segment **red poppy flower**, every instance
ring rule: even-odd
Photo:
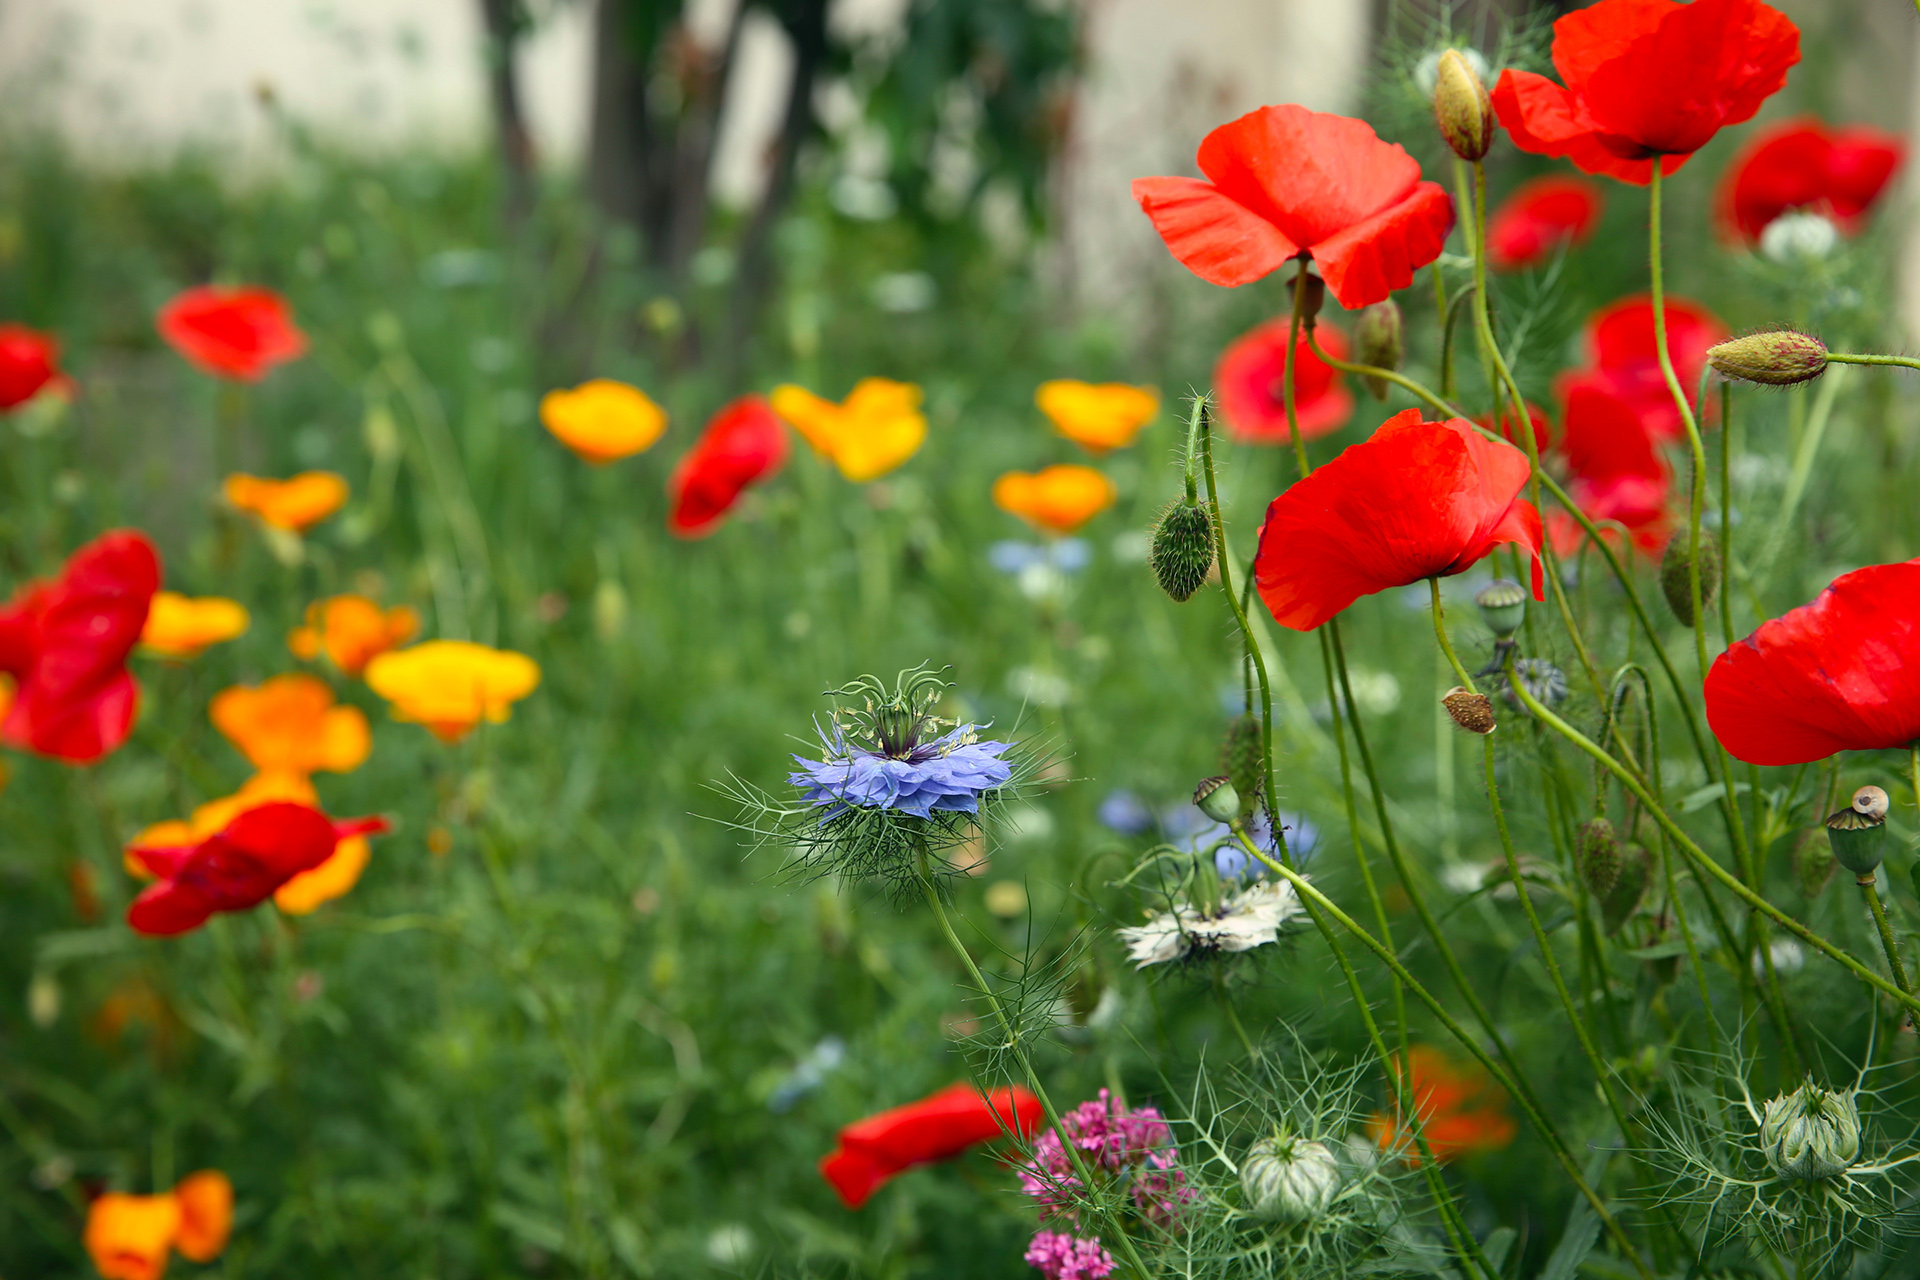
[[[1913,656],[1920,647],[1920,560],[1867,567],[1841,576],[1811,602],[1767,622],[1717,657],[1704,684],[1708,723],[1724,747],[1735,757],[1756,765],[1794,765],[1823,759],[1839,751],[1902,748],[1920,738],[1920,664]]]
[[[1531,401],[1524,404],[1533,433],[1537,452],[1544,453],[1550,448],[1552,441],[1552,424],[1542,409]],[[1501,435],[1508,441],[1524,451],[1524,440],[1517,428],[1510,408],[1503,407],[1499,429]],[[1491,429],[1493,422],[1491,414],[1477,416],[1474,420],[1477,425]]]
[[[1411,282],[1413,271],[1438,257],[1455,219],[1451,199],[1439,184],[1421,180],[1419,164],[1399,146],[1385,142],[1363,121],[1288,105],[1263,107],[1212,131],[1199,146],[1198,165],[1209,181],[1180,177],[1136,178],[1131,190],[1174,256],[1201,278],[1218,285],[1237,286],[1262,278],[1293,257],[1311,259],[1340,304],[1351,311],[1378,301]]]
[[[308,349],[305,335],[294,325],[288,304],[280,294],[266,288],[204,285],[187,289],[171,300],[157,315],[157,328],[165,340],[189,361],[209,374],[250,382],[262,379],[276,365],[299,357]]]
[[[1291,439],[1284,406],[1284,384],[1290,316],[1263,323],[1228,346],[1216,366],[1214,378],[1226,429],[1235,439],[1250,443],[1286,445]],[[1342,375],[1311,352],[1304,332],[1297,342],[1296,415],[1304,439],[1323,437],[1344,425],[1353,414],[1354,397],[1342,384]],[[1339,331],[1322,324],[1316,327],[1316,341],[1334,359],[1346,359],[1348,346]]]
[[[678,463],[667,485],[672,504],[667,527],[675,535],[689,538],[705,536],[715,530],[747,486],[778,472],[787,459],[789,444],[782,422],[764,398],[751,394],[730,402],[711,420],[700,439]]]
[[[1654,440],[1677,439],[1682,433],[1681,419],[1659,365],[1650,297],[1638,295],[1619,300],[1593,314],[1584,330],[1590,363],[1587,368],[1562,375],[1556,387],[1565,399],[1581,385],[1600,387],[1629,404]],[[1693,395],[1706,364],[1708,349],[1730,336],[1727,327],[1706,308],[1685,298],[1670,296],[1664,300],[1668,351],[1681,387]]]
[[[138,706],[139,689],[124,663],[140,638],[162,573],[159,558],[151,543],[138,531],[114,531],[75,551],[57,580],[28,584],[0,609],[0,670],[13,678],[15,686],[0,726],[0,742],[75,763],[89,763],[118,747],[128,735]]]
[[[1807,118],[1780,123],[1755,135],[1723,175],[1716,199],[1722,229],[1750,244],[1757,244],[1767,225],[1786,212],[1804,210],[1825,215],[1850,234],[1858,231],[1870,206],[1881,195],[1906,155],[1902,137],[1865,126],[1830,129],[1817,119]]]
[[[68,383],[57,367],[59,344],[55,337],[21,325],[0,323],[0,411],[8,411],[27,403],[50,385],[58,386]]]
[[[129,846],[126,855],[159,878],[131,903],[127,920],[136,931],[152,936],[171,936],[195,929],[216,913],[246,910],[258,905],[291,879],[328,861],[340,840],[387,831],[386,820],[374,817],[335,822],[309,805],[277,800],[239,813],[219,831],[194,844],[175,846]]]
[[[1568,495],[1591,520],[1625,527],[1637,548],[1650,557],[1660,555],[1672,530],[1671,475],[1635,406],[1598,379],[1572,384],[1567,391],[1560,451],[1569,473]],[[1554,511],[1547,522],[1556,553],[1567,555],[1576,549],[1584,532],[1569,515]]]
[[[1567,175],[1547,175],[1522,184],[1492,213],[1487,226],[1488,258],[1495,270],[1511,271],[1524,269],[1541,262],[1565,243],[1582,244],[1593,233],[1603,207],[1601,187],[1589,180]]]
[[[1751,119],[1765,100],[1784,85],[1789,68],[1799,61],[1799,32],[1789,18],[1758,0],[1604,0],[1556,20],[1551,57],[1565,87],[1533,72],[1503,71],[1492,95],[1497,114],[1520,150],[1570,159],[1579,169],[1639,185],[1649,184],[1655,157],[1670,175],[1722,128]]]
[[[837,1148],[819,1162],[820,1171],[849,1209],[859,1209],[880,1185],[909,1168],[955,1157],[973,1145],[1007,1135],[1026,1136],[1037,1129],[1044,1113],[1037,1098],[1023,1087],[999,1088],[984,1096],[971,1084],[959,1083],[909,1104],[871,1116],[841,1129]]]
[[[1390,418],[1365,442],[1353,446],[1279,495],[1270,505],[1262,528],[1255,564],[1256,586],[1278,623],[1299,632],[1317,628],[1361,596],[1439,576],[1462,573],[1500,544],[1516,543],[1531,552],[1533,595],[1544,600],[1540,550],[1543,532],[1538,511],[1518,496],[1531,472],[1526,455],[1508,443],[1486,440],[1465,421],[1425,422],[1411,408]]]

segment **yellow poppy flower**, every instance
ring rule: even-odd
[[[375,601],[357,594],[342,594],[308,605],[304,625],[289,635],[288,648],[300,659],[310,661],[324,652],[334,666],[347,675],[358,676],[372,658],[411,639],[419,627],[419,616],[411,607],[399,606],[383,610]]]
[[[335,705],[335,694],[326,683],[311,675],[296,673],[273,677],[256,687],[234,686],[213,697],[209,715],[216,728],[260,770],[309,774],[316,771],[350,772],[364,762],[371,748],[370,731],[365,714],[355,707]]]
[[[608,379],[593,379],[572,390],[557,389],[545,393],[539,405],[541,423],[562,443],[587,462],[599,466],[646,450],[661,436],[667,424],[667,414],[641,390],[627,384]]]
[[[1059,433],[1097,454],[1130,445],[1138,431],[1158,414],[1159,394],[1151,388],[1118,383],[1093,384],[1071,380],[1053,380],[1042,384],[1035,393],[1036,405],[1053,423]]]
[[[869,482],[897,468],[915,453],[924,441],[928,423],[919,408],[923,393],[917,385],[880,378],[867,378],[858,383],[843,403],[836,404],[791,383],[776,387],[769,400],[776,413],[795,427],[817,453],[833,462],[846,479],[858,483]]]
[[[144,648],[165,657],[180,660],[193,659],[211,645],[236,638],[248,629],[250,618],[245,607],[233,600],[217,596],[194,598],[170,591],[160,591],[153,596],[141,639]]]
[[[336,512],[347,500],[349,489],[344,478],[332,472],[308,471],[284,480],[257,477],[241,473],[229,474],[223,485],[224,496],[231,505],[254,516],[263,524],[272,528],[298,533]]]
[[[498,723],[508,720],[512,703],[527,696],[540,684],[539,665],[524,655],[464,641],[435,640],[377,656],[365,669],[366,683],[391,704],[394,718],[422,724],[445,742],[457,742],[482,721]]]
[[[109,1192],[97,1197],[90,1205],[82,1242],[103,1280],[158,1280],[163,1275],[181,1223],[181,1206],[173,1194],[140,1196]]]
[[[1099,471],[1082,465],[1052,465],[1037,473],[1008,472],[997,479],[991,494],[996,505],[1045,531],[1060,534],[1072,533],[1116,500],[1116,491],[1112,481]]]

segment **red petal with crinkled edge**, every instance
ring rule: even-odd
[[[1517,496],[1531,473],[1525,454],[1507,443],[1485,439],[1463,421],[1422,422],[1418,410],[1407,410],[1388,420],[1368,441],[1355,445],[1278,496],[1270,506],[1261,532],[1255,570],[1261,597],[1280,625],[1302,631],[1316,628],[1363,595],[1463,571],[1495,547],[1511,541],[1527,547],[1535,558],[1534,595],[1543,599],[1538,560],[1542,534],[1538,512]]]
[[[1756,765],[1793,765],[1819,760],[1843,750],[1904,748],[1920,737],[1920,560],[1865,568],[1839,577],[1817,599],[1763,625],[1715,659],[1704,686],[1708,724],[1724,747],[1737,758]]]
[[[1862,126],[1830,131],[1820,120],[1808,117],[1780,123],[1757,134],[1726,169],[1716,194],[1716,216],[1723,233],[1755,245],[1768,224],[1787,212],[1803,210],[1827,215],[1849,233],[1857,231],[1867,209],[1878,199],[1905,156],[1905,143],[1899,136]]]
[[[1411,283],[1414,271],[1438,258],[1456,218],[1452,199],[1439,184],[1427,181],[1419,183],[1404,200],[1314,245],[1312,255],[1328,287],[1344,309],[1353,310],[1384,300],[1394,291]]]
[[[1537,73],[1504,70],[1491,95],[1497,116],[1517,147],[1526,152],[1568,159],[1582,171],[1645,187],[1651,182],[1653,160],[1624,158],[1605,147],[1595,126],[1570,91]],[[1670,175],[1683,166],[1688,156],[1667,156],[1662,161],[1662,175]]]
[[[778,472],[787,458],[789,446],[784,425],[764,398],[750,394],[731,401],[713,416],[702,436],[677,465],[667,485],[672,504],[668,519],[669,531],[679,537],[701,538],[715,531],[747,487]]]
[[[1217,363],[1214,378],[1222,418],[1229,436],[1249,443],[1285,445],[1291,440],[1285,411],[1284,382],[1291,317],[1280,317],[1256,327],[1230,345]],[[1295,414],[1303,439],[1317,439],[1343,427],[1353,414],[1354,397],[1341,383],[1341,375],[1312,352],[1304,332],[1296,341],[1298,361],[1295,373]],[[1347,343],[1339,331],[1323,323],[1316,326],[1316,342],[1334,359],[1347,357]]]
[[[1592,233],[1602,210],[1603,196],[1600,187],[1588,179],[1554,173],[1522,184],[1490,215],[1487,231],[1489,265],[1500,271],[1520,270],[1539,263],[1563,244],[1582,244]]]
[[[1023,1087],[1000,1088],[983,1095],[973,1084],[958,1083],[917,1101],[866,1118],[840,1130],[838,1148],[818,1163],[822,1174],[849,1208],[859,1208],[881,1184],[910,1167],[956,1157],[973,1145],[1009,1135],[1027,1137],[1038,1129],[1044,1112],[1036,1096]]]
[[[1177,177],[1152,177],[1133,180],[1130,189],[1175,258],[1201,278],[1218,286],[1235,287],[1265,277],[1300,251],[1272,224],[1229,198],[1210,184],[1194,179]]]

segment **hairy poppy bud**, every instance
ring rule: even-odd
[[[1707,350],[1708,361],[1717,372],[1728,378],[1775,386],[1796,384],[1814,379],[1824,373],[1828,362],[1828,347],[1817,337],[1791,330],[1780,330],[1753,334],[1719,343]]]
[[[1176,602],[1184,602],[1200,589],[1213,565],[1215,549],[1211,520],[1206,507],[1178,500],[1163,511],[1152,532],[1150,540],[1149,563],[1162,589]]]
[[[1253,801],[1263,788],[1262,733],[1260,722],[1250,714],[1242,714],[1230,723],[1222,744],[1221,765],[1228,780],[1241,795],[1243,808],[1250,809]]]
[[[1618,882],[1621,869],[1621,857],[1618,839],[1610,821],[1602,815],[1582,824],[1577,833],[1574,856],[1576,870],[1596,898],[1605,900]]]
[[[1296,1224],[1312,1220],[1326,1211],[1340,1187],[1341,1177],[1338,1161],[1324,1144],[1282,1135],[1256,1141],[1239,1167],[1245,1206],[1259,1217]]]
[[[1864,786],[1857,791],[1849,808],[1838,811],[1826,819],[1829,841],[1835,858],[1864,883],[1873,876],[1885,853],[1885,818],[1889,805],[1888,793],[1876,786]]]
[[[1650,881],[1651,857],[1645,848],[1635,844],[1621,849],[1617,877],[1611,890],[1601,901],[1603,931],[1609,936],[1616,935],[1639,906]]]
[[[1770,1099],[1764,1107],[1760,1130],[1761,1145],[1769,1166],[1781,1176],[1811,1180],[1838,1177],[1853,1165],[1860,1151],[1861,1127],[1856,1101],[1851,1091],[1838,1093],[1822,1088],[1808,1079],[1798,1090]]]
[[[1803,832],[1791,850],[1791,863],[1797,886],[1804,897],[1810,900],[1817,897],[1831,880],[1837,864],[1829,841],[1818,829]]]
[[[1448,49],[1439,58],[1433,99],[1436,119],[1442,136],[1452,150],[1463,160],[1476,163],[1485,156],[1490,148],[1495,118],[1490,96],[1484,82],[1458,50]]]
[[[1469,691],[1462,687],[1456,686],[1448,691],[1442,698],[1443,705],[1456,724],[1464,730],[1481,735],[1491,734],[1496,727],[1491,701],[1486,695]]]
[[[1224,823],[1234,821],[1240,816],[1241,800],[1240,794],[1229,779],[1223,776],[1205,779],[1198,783],[1192,802],[1201,809],[1204,814],[1215,821]]]
[[[1691,627],[1696,624],[1692,606],[1688,541],[1686,537],[1676,536],[1669,543],[1660,566],[1660,583],[1663,594],[1676,618],[1685,626]],[[1720,572],[1720,561],[1717,543],[1709,532],[1702,530],[1700,537],[1700,583],[1703,609],[1711,606],[1715,598]]]
[[[1355,329],[1355,357],[1358,363],[1388,370],[1397,370],[1404,355],[1403,324],[1401,312],[1396,302],[1390,298],[1361,310]],[[1376,400],[1385,400],[1388,385],[1385,379],[1366,375],[1362,381]]]
[[[1514,635],[1524,621],[1528,596],[1526,589],[1516,583],[1505,580],[1495,580],[1476,594],[1475,601],[1483,621],[1496,638],[1504,640]]]

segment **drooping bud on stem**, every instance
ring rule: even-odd
[[[1884,855],[1886,838],[1885,821],[1889,806],[1889,797],[1883,789],[1869,785],[1857,790],[1849,807],[1826,818],[1829,841],[1835,858],[1865,884],[1874,875]]]
[[[1457,725],[1464,730],[1483,736],[1491,733],[1497,728],[1490,698],[1486,695],[1473,692],[1456,685],[1442,697],[1443,706]]]
[[[1217,822],[1226,823],[1234,821],[1240,816],[1241,796],[1229,778],[1222,776],[1202,780],[1198,785],[1192,801],[1208,817]]]
[[[1509,640],[1518,630],[1524,621],[1528,596],[1526,589],[1516,583],[1505,580],[1495,580],[1476,594],[1475,601],[1483,621],[1498,640]]]
[[[1396,302],[1390,298],[1363,308],[1355,328],[1355,358],[1359,364],[1397,371],[1404,354],[1403,321],[1401,312]],[[1361,380],[1376,400],[1385,400],[1388,386],[1386,379],[1368,375]]]
[[[1458,49],[1449,49],[1441,54],[1438,62],[1434,96],[1434,110],[1440,132],[1451,149],[1463,160],[1476,163],[1485,156],[1490,148],[1495,118],[1490,96],[1485,84]]]
[[[1857,1104],[1851,1091],[1838,1093],[1822,1088],[1808,1079],[1798,1090],[1769,1099],[1762,1112],[1760,1143],[1768,1163],[1781,1176],[1812,1180],[1831,1178],[1845,1174],[1860,1154],[1861,1127]]]
[[[1708,362],[1723,377],[1774,386],[1790,385],[1811,380],[1824,373],[1828,363],[1828,348],[1820,339],[1791,329],[1757,333],[1719,343],[1707,350]]]
[[[1676,618],[1685,626],[1696,626],[1691,593],[1688,537],[1677,535],[1669,542],[1660,567],[1660,581],[1662,592]],[[1714,601],[1720,575],[1720,560],[1717,542],[1709,532],[1703,530],[1700,535],[1699,575],[1703,608],[1710,608]]]
[[[1176,602],[1185,602],[1204,585],[1214,562],[1215,547],[1212,522],[1207,508],[1196,502],[1176,500],[1161,513],[1150,535],[1149,564],[1161,588]]]
[[[1582,825],[1578,830],[1575,847],[1575,869],[1596,898],[1604,900],[1613,890],[1622,870],[1619,841],[1611,823],[1605,816],[1597,816]]]

